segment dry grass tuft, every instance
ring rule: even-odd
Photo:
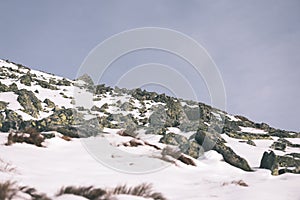
[[[166,200],[166,199],[162,194],[157,192],[153,192],[151,184],[144,183],[134,187],[129,187],[125,185],[119,186],[109,191],[108,192],[109,195],[114,195],[123,194],[137,196],[147,198],[151,198],[155,200]]]
[[[100,188],[94,188],[93,186],[85,187],[78,187],[70,186],[61,188],[59,192],[58,192],[56,196],[60,196],[66,194],[71,194],[84,197],[91,200],[114,200],[116,195],[122,195],[120,194],[136,196],[157,200],[166,200],[166,199],[161,193],[155,192],[152,191],[152,185],[150,184],[143,183],[143,184],[133,187],[129,187],[125,185],[118,186],[114,188],[109,188],[104,190]]]
[[[71,194],[84,197],[88,199],[93,200],[99,199],[105,195],[106,193],[106,191],[99,188],[95,188],[92,186],[87,187],[83,187],[67,186],[69,187],[64,187],[60,189],[56,196],[60,196],[64,194]]]
[[[47,196],[47,195],[43,193],[38,193],[36,189],[35,188],[31,188],[26,186],[22,187],[21,187],[18,189],[22,192],[31,196],[31,200],[52,200],[48,197]]]
[[[231,184],[238,185],[244,187],[248,187],[249,185],[242,180],[238,180],[238,181],[225,182],[221,185],[223,186],[226,186]]]
[[[0,199],[3,200],[11,200],[16,197],[18,192],[18,188],[15,186],[15,182],[7,181],[3,183],[0,183]]]
[[[4,161],[0,158],[0,172],[5,172],[12,173],[16,172],[16,168],[9,163]]]

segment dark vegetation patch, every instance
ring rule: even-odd
[[[35,129],[33,128],[28,128],[23,131],[14,132],[10,132],[8,136],[6,145],[11,145],[15,143],[25,143],[34,145],[39,147],[43,147],[42,143],[43,143],[45,139],[43,135]]]

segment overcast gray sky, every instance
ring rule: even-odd
[[[184,1],[180,0],[158,1],[125,0],[115,1],[53,0],[44,1],[36,0],[12,0],[8,1],[0,0],[0,58],[10,60],[34,68],[70,78],[75,78],[78,68],[88,53],[98,44],[112,35],[128,29],[149,26],[161,27],[173,29],[189,35],[201,44],[209,53],[220,70],[225,85],[227,96],[227,112],[244,115],[257,122],[266,122],[275,127],[297,131],[300,131],[300,107],[299,103],[300,97],[299,87],[300,83],[300,0],[256,0],[248,1],[230,0],[208,1],[196,0]],[[162,52],[145,51],[126,56],[115,63],[115,72],[125,70],[119,66],[131,66],[151,62],[156,62],[174,66],[185,66],[179,59]],[[209,98],[204,96],[199,98],[209,104]],[[113,84],[108,79],[107,84]]]

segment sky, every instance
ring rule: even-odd
[[[218,68],[223,79],[227,100],[226,112],[243,115],[257,122],[265,122],[275,127],[300,132],[300,94],[299,90],[300,82],[300,0],[256,0],[250,1],[228,0],[191,0],[187,1],[177,0],[148,1],[144,0],[117,0],[103,1],[66,0],[62,1],[56,0],[47,1],[31,0],[24,1],[18,0],[4,1],[0,0],[0,58],[23,64],[32,68],[44,71],[74,79],[77,75],[78,69],[91,50],[106,39],[113,35],[130,29],[144,27],[161,27],[175,30],[187,35],[195,40],[204,47]],[[179,58],[166,52],[151,50],[142,50],[124,56],[112,64],[111,73],[104,81],[107,85],[114,85],[120,76],[135,66],[150,63],[159,63],[175,68],[197,87],[197,99],[209,104],[210,98],[205,82],[201,77],[195,78],[190,66]],[[163,91],[163,87],[150,85],[148,89]]]

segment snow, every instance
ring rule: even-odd
[[[222,119],[219,113],[211,112],[219,121],[222,121]]]
[[[197,162],[198,167],[184,166],[185,165],[177,166],[169,164],[163,169],[150,173],[122,173],[106,166],[96,160],[87,152],[82,144],[84,139],[74,139],[68,142],[59,138],[53,138],[48,141],[47,148],[41,148],[26,144],[15,144],[11,146],[0,145],[1,159],[9,161],[15,165],[20,173],[8,176],[1,172],[0,173],[1,180],[9,178],[17,181],[23,185],[29,185],[36,188],[39,191],[46,192],[49,196],[56,194],[57,190],[63,186],[71,185],[80,186],[88,186],[92,185],[96,187],[109,188],[122,184],[127,184],[130,186],[135,186],[144,182],[153,184],[154,191],[161,192],[166,198],[175,200],[184,199],[194,200],[203,199],[238,199],[253,200],[253,198],[279,200],[292,200],[299,199],[298,184],[300,180],[300,176],[293,174],[286,174],[275,177],[271,176],[269,170],[258,170],[254,172],[245,172],[229,165],[221,160],[222,156],[214,151],[208,152],[201,158]],[[230,182],[242,180],[250,186],[248,187],[243,187],[233,184],[223,185]],[[65,195],[55,199],[65,200],[70,199],[75,199],[75,196]],[[5,142],[6,133],[0,133],[0,143]],[[137,158],[132,165],[134,165],[144,162],[144,158]],[[121,138],[112,133],[109,140],[121,140]],[[133,199],[133,197],[124,195],[118,195],[118,199]],[[148,158],[154,162],[158,158]],[[137,147],[133,151],[140,151]],[[127,163],[126,159],[121,163]]]
[[[250,127],[247,127],[239,126],[242,132],[248,133],[261,134],[267,134],[267,132],[261,129],[254,128]]]
[[[9,103],[8,105],[8,109],[14,110],[21,109],[22,109],[22,107],[17,100],[18,96],[19,95],[17,95],[12,92],[4,92],[0,93],[0,101],[3,101]]]
[[[300,138],[285,138],[285,139],[294,144],[300,144]]]
[[[230,147],[235,153],[244,158],[245,158],[250,166],[255,168],[260,166],[260,162],[264,152],[269,149],[269,145],[270,147],[274,141],[272,140],[253,140],[256,145],[257,146],[254,146],[250,145],[245,142],[239,142],[242,140],[232,138],[224,134],[224,135],[221,136],[227,141],[226,145]]]
[[[242,121],[234,116],[227,114],[225,115],[232,121]]]

